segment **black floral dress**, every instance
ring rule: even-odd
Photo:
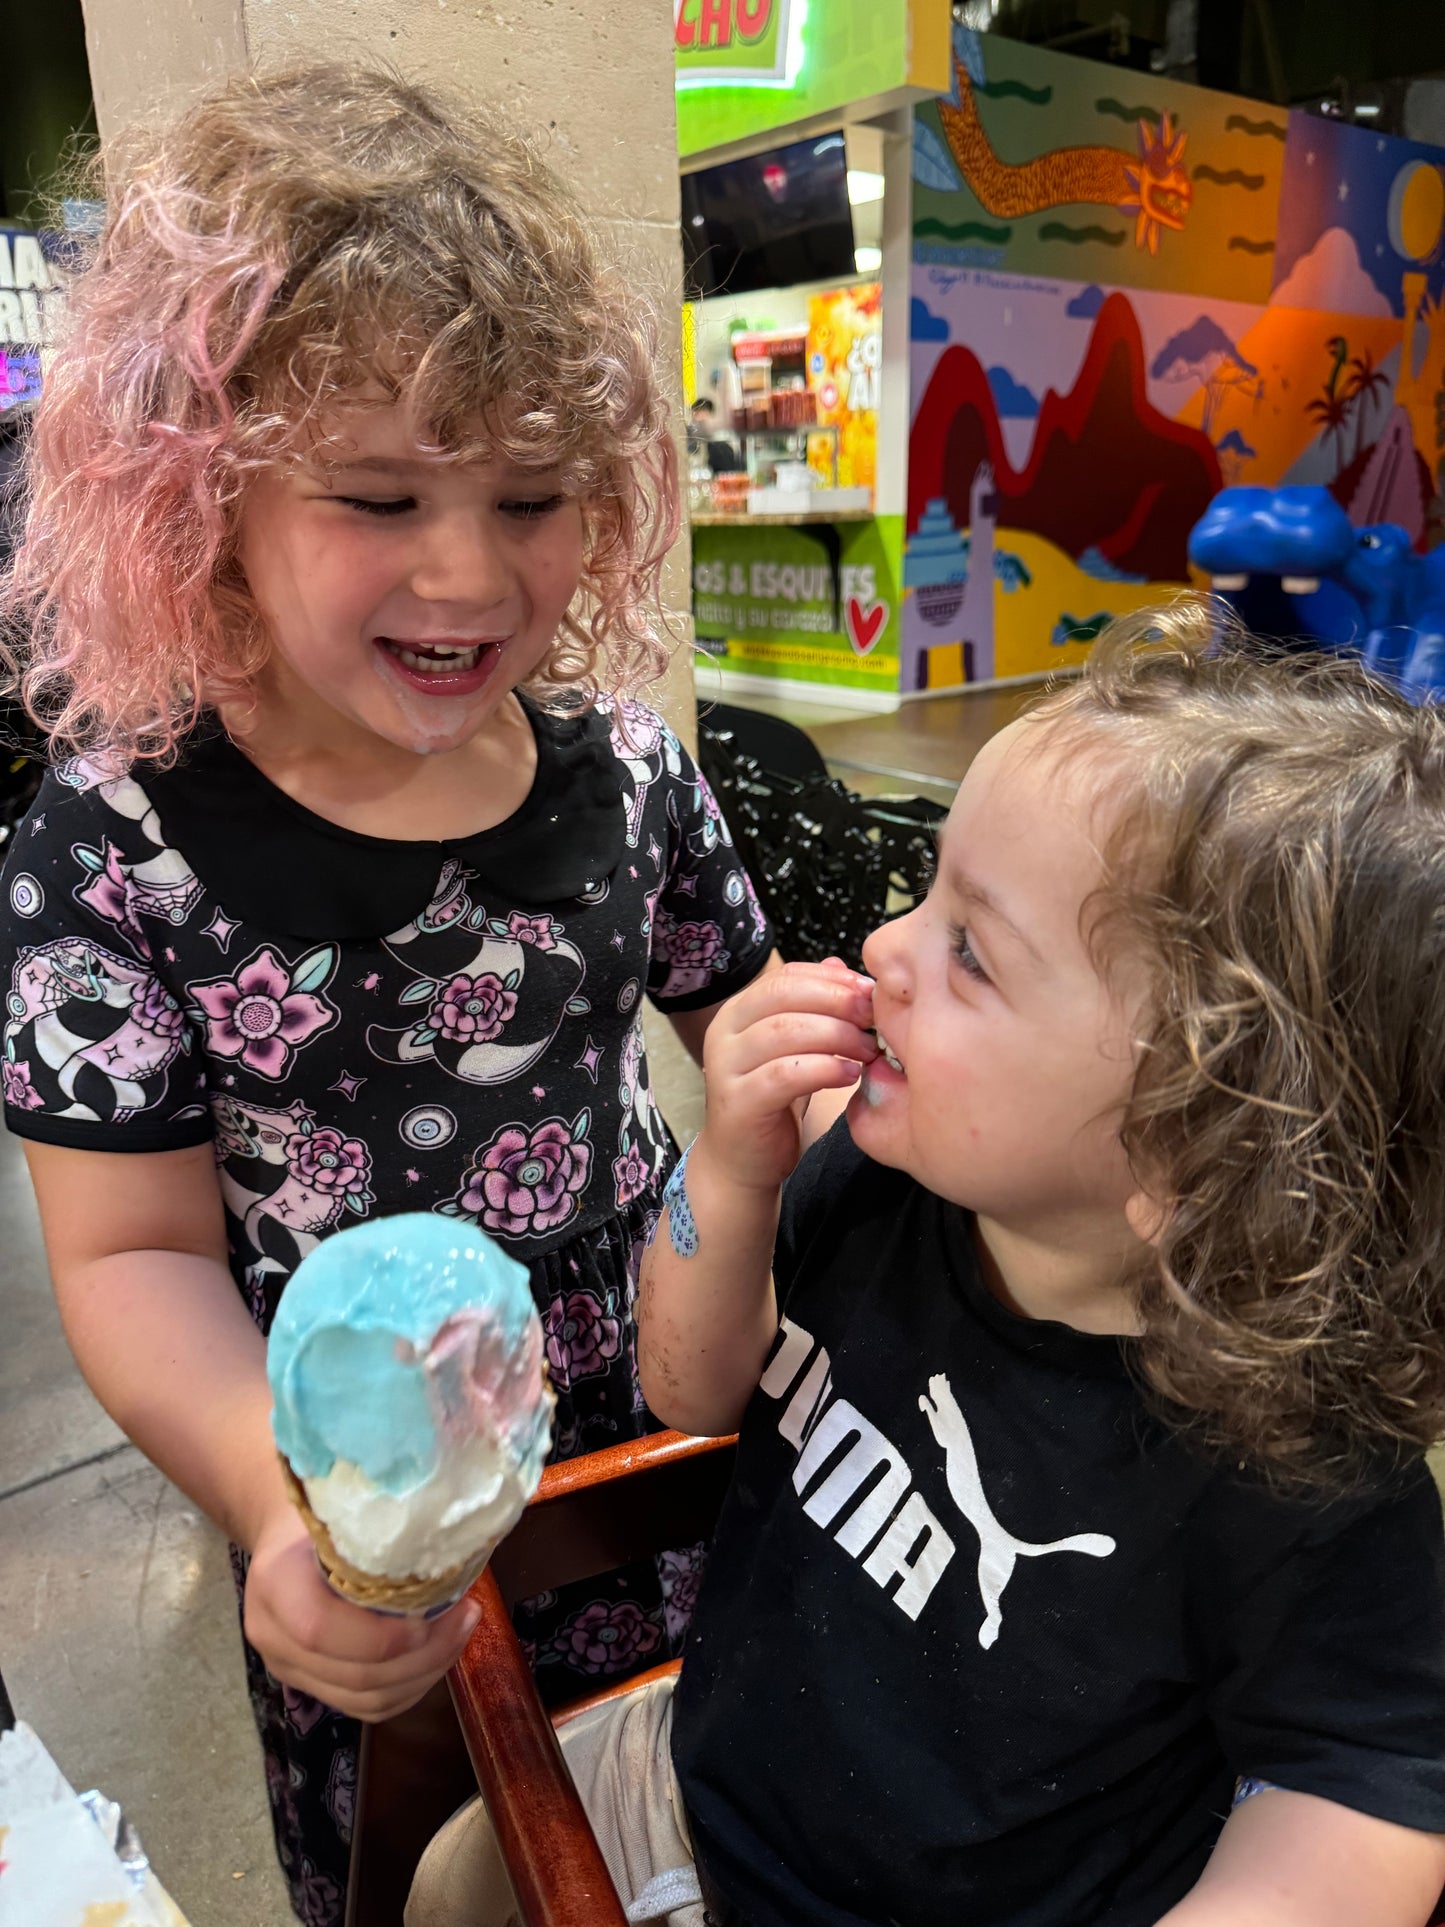
[[[4,876],[4,1100],[7,1125],[22,1136],[85,1149],[153,1152],[213,1141],[225,1203],[233,1275],[263,1332],[293,1267],[329,1233],[364,1218],[425,1208],[478,1223],[529,1266],[558,1404],[554,1455],[563,1458],[652,1429],[636,1383],[635,1300],[639,1260],[675,1152],[651,1093],[639,1011],[644,994],[672,1013],[712,1005],[763,968],[772,938],[709,790],[675,736],[649,708],[629,703],[564,718],[529,709],[539,754],[536,781],[518,813],[489,832],[450,844],[391,842],[350,833],[308,812],[277,789],[214,728],[198,733],[175,769],[136,776],[80,760],[52,770],[14,843]],[[280,1853],[297,1915],[311,1927],[339,1927],[357,1771],[355,1723],[274,1681],[246,1649]],[[695,1556],[681,1552],[524,1605],[517,1626],[549,1700],[663,1658],[678,1644],[696,1587]]]

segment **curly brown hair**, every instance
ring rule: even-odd
[[[1350,660],[1271,655],[1222,620],[1217,605],[1187,601],[1122,621],[1100,639],[1082,679],[1049,695],[1032,714],[1051,740],[1104,763],[1117,809],[1102,837],[1106,884],[1090,906],[1090,936],[1107,969],[1123,943],[1152,980],[1121,1136],[1140,1187],[1161,1209],[1156,1259],[1140,1279],[1140,1367],[1146,1383],[1201,1435],[1293,1481],[1350,1484],[1384,1454],[1423,1450],[1445,1434],[1445,715],[1410,703]]]
[[[50,365],[27,456],[30,503],[23,542],[0,602],[26,701],[62,748],[167,757],[203,702],[245,701],[267,652],[263,629],[236,559],[237,521],[251,476],[315,450],[322,411],[366,393],[407,407],[432,452],[461,460],[503,455],[524,467],[557,468],[584,506],[585,562],[579,593],[532,688],[540,696],[632,687],[659,671],[667,653],[657,584],[680,521],[675,461],[653,309],[601,255],[578,209],[525,142],[482,114],[383,72],[338,63],[229,78],[172,123],[138,131],[105,149],[108,216],[91,258],[72,284],[66,333]]]

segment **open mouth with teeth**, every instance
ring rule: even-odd
[[[461,695],[474,693],[488,682],[504,649],[504,640],[432,640],[402,639],[383,636],[376,638],[376,645],[394,672],[409,685],[430,695]]]
[[[883,1061],[889,1068],[900,1076],[907,1076],[904,1068],[896,1054],[881,1033],[875,1031],[875,1038]]]

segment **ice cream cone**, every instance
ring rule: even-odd
[[[549,1446],[554,1400],[545,1372],[543,1335],[527,1270],[477,1230],[429,1212],[370,1221],[337,1233],[309,1253],[286,1284],[268,1339],[267,1369],[274,1400],[272,1428],[291,1496],[302,1515],[326,1579],[339,1596],[379,1612],[427,1617],[442,1611],[465,1594],[537,1488]]]
[[[280,1460],[289,1493],[306,1525],[327,1583],[340,1597],[372,1610],[399,1616],[432,1617],[458,1601],[484,1569],[499,1541],[494,1539],[476,1552],[471,1560],[435,1577],[378,1575],[359,1570],[337,1550],[327,1528],[310,1507],[304,1486],[282,1454]]]

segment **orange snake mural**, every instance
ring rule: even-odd
[[[1135,215],[1135,245],[1157,255],[1161,230],[1181,231],[1193,200],[1193,187],[1181,162],[1187,135],[1174,129],[1169,113],[1163,113],[1157,133],[1146,120],[1139,121],[1139,156],[1108,146],[1078,146],[1056,149],[1020,165],[1010,165],[998,157],[980,121],[970,75],[955,57],[958,105],[942,98],[937,105],[942,128],[963,179],[984,208],[995,217],[1011,219],[1070,204],[1102,204]]]

